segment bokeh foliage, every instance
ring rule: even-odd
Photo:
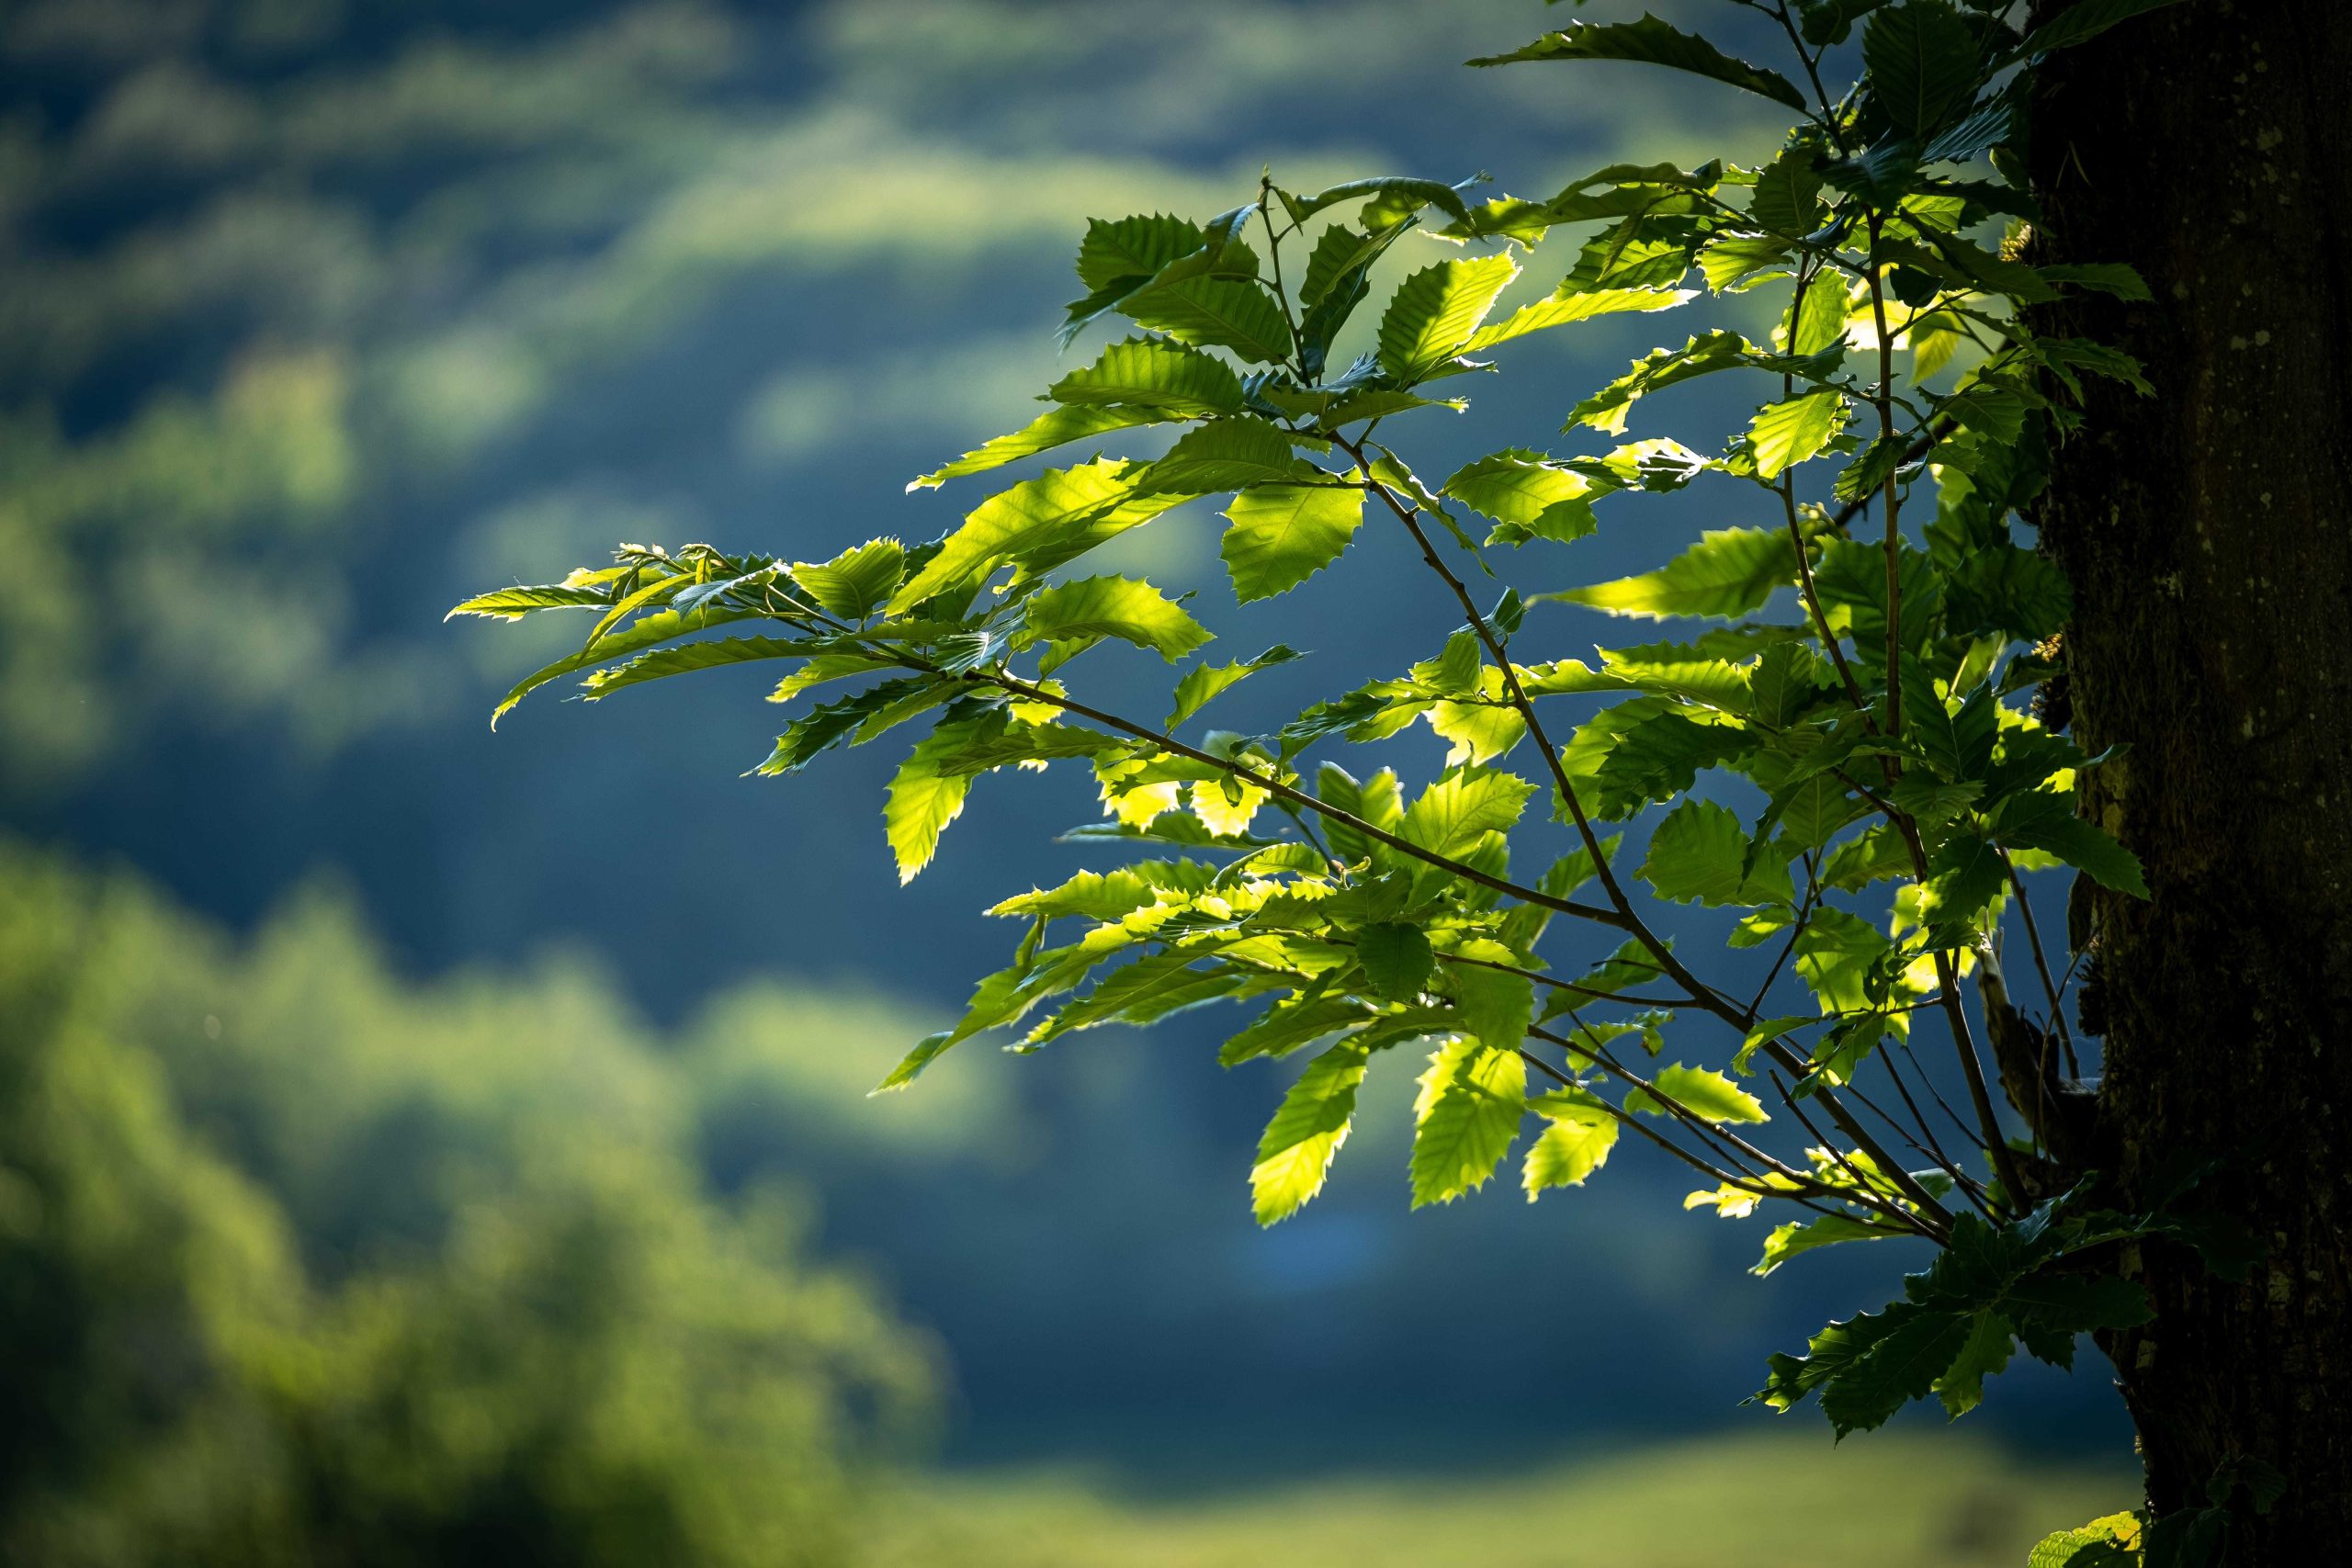
[[[688,1066],[628,1021],[607,988],[575,973],[418,987],[398,981],[332,899],[293,911],[248,949],[169,908],[130,877],[93,875],[12,842],[0,848],[9,897],[0,908],[0,1333],[8,1420],[0,1446],[0,1557],[29,1564],[600,1562],[821,1563],[841,1560],[863,1479],[922,1430],[933,1382],[931,1352],[853,1276],[805,1263],[800,1203],[775,1187],[724,1199],[709,1190],[696,1153],[702,1106]]]

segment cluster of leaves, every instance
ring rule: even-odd
[[[2027,1568],[2195,1568],[2226,1559],[2233,1523],[2246,1513],[2266,1514],[2286,1493],[2285,1476],[2266,1461],[2242,1457],[2225,1461],[2207,1482],[2205,1503],[2155,1515],[2150,1510],[2112,1514],[2044,1538],[2030,1553]]]
[[[1306,195],[1275,186],[1205,221],[1148,214],[1089,225],[1063,341],[1117,319],[1134,328],[1049,387],[1040,416],[914,482],[934,487],[1073,444],[1159,433],[1158,457],[1090,457],[1005,487],[926,545],[878,537],[822,564],[627,546],[612,566],[469,600],[462,614],[596,613],[588,642],[509,694],[584,671],[589,697],[702,668],[778,660],[777,703],[842,686],[791,720],[760,773],[790,773],[829,749],[927,724],[889,787],[885,827],[903,880],[923,868],[980,774],[1068,762],[1091,767],[1106,815],[1075,837],[1152,852],[998,904],[1024,934],[954,1027],[922,1042],[884,1085],[899,1089],[959,1042],[1012,1028],[1023,1051],[1102,1023],[1144,1024],[1218,998],[1254,1008],[1221,1059],[1306,1057],[1266,1130],[1250,1179],[1259,1219],[1282,1220],[1320,1190],[1374,1060],[1409,1044],[1424,1054],[1410,1169],[1414,1203],[1447,1201],[1487,1181],[1532,1121],[1521,1177],[1528,1195],[1588,1180],[1628,1129],[1705,1174],[1690,1203],[1738,1217],[1770,1202],[1804,1212],[1770,1233],[1760,1272],[1815,1246],[1892,1235],[1927,1236],[1946,1249],[1904,1303],[1827,1330],[1763,1395],[1781,1406],[1816,1391],[1841,1432],[1934,1391],[1957,1413],[2013,1346],[2063,1361],[2075,1334],[2145,1313],[2136,1285],[2083,1272],[2124,1224],[2062,1216],[2035,1123],[2011,1143],[1962,997],[2033,871],[2068,865],[2109,886],[2143,893],[2134,858],[2074,807],[2086,757],[2028,705],[2070,606],[2066,583],[2012,532],[2093,375],[2145,389],[2136,364],[2105,345],[2035,332],[2017,309],[2079,289],[2146,297],[2126,266],[2031,266],[2015,243],[2036,214],[2017,176],[2031,64],[2156,1],[2092,0],[2023,35],[2005,0],[1740,0],[1781,25],[1807,87],[1657,20],[1571,25],[1513,54],[1474,62],[1631,60],[1690,71],[1784,105],[1801,119],[1762,167],[1613,164],[1541,199],[1415,178],[1367,179]],[[1280,596],[1335,564],[1368,524],[1421,560],[1461,626],[1406,668],[1250,733],[1199,726],[1206,704],[1295,651],[1197,661],[1210,631],[1148,581],[1084,572],[1083,557],[1113,538],[1206,497],[1224,497],[1222,558],[1240,604]],[[1774,300],[1768,333],[1712,328],[1650,355],[1568,411],[1562,434],[1589,451],[1497,450],[1441,479],[1414,470],[1388,434],[1521,337],[1607,315],[1680,307],[1703,292]],[[1652,571],[1559,592],[1472,591],[1526,550],[1553,581],[1617,500],[1705,481],[1744,499],[1756,522],[1710,532]],[[1621,439],[1648,394],[1708,377],[1739,377],[1762,393],[1751,421],[1713,454],[1665,438]],[[1106,712],[1068,683],[1082,656],[1120,641],[1187,665],[1160,719]],[[1724,910],[1732,947],[1775,950],[1763,985],[1741,995],[1696,974],[1653,925],[1662,903]],[[1531,656],[1547,600],[1700,629],[1580,660]],[[1343,765],[1331,751],[1393,742],[1422,722],[1448,745],[1443,771],[1416,790],[1391,765]],[[1918,1066],[1910,1037],[1921,1013],[1941,1017],[1969,1106],[1955,1113]],[[1577,251],[1556,288],[1499,312],[1529,252],[1563,229]],[[1569,852],[1535,870],[1515,857],[1547,814],[1575,833]],[[1863,70],[1838,97],[1820,87],[1830,57],[1857,38]],[[2068,1052],[2062,992],[2028,924],[2054,1038]],[[1560,931],[1599,928],[1604,945],[1556,973]],[[1393,254],[1439,245],[1364,310]],[[1805,1135],[1776,1151],[1758,1129],[1780,1112]],[[1629,867],[1613,824],[1639,822],[1647,848]],[[2022,1111],[2039,1086],[2002,1084]]]
[[[2004,1370],[2018,1348],[2050,1364],[2071,1370],[2078,1335],[2143,1326],[2153,1315],[2143,1289],[2116,1269],[2117,1259],[2136,1244],[2160,1237],[2194,1247],[2216,1272],[2242,1281],[2252,1264],[2240,1237],[2203,1214],[2185,1215],[2165,1205],[2154,1214],[2128,1215],[2096,1206],[2089,1184],[2042,1201],[2022,1217],[1996,1223],[1973,1213],[1958,1215],[1930,1267],[1905,1278],[1904,1298],[1879,1311],[1829,1325],[1811,1338],[1807,1355],[1770,1357],[1770,1382],[1754,1399],[1781,1411],[1814,1395],[1839,1436],[1881,1426],[1909,1402],[1934,1394],[1954,1418],[1981,1404],[1984,1378]]]

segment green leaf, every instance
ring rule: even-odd
[[[1470,217],[1460,188],[1438,181],[1401,176],[1378,176],[1346,182],[1307,197],[1285,197],[1285,205],[1295,222],[1303,223],[1306,219],[1334,205],[1366,197],[1374,197],[1376,210],[1366,211],[1366,228],[1386,229],[1427,207],[1434,206],[1457,220],[1467,222]]]
[[[1057,402],[1073,405],[1133,405],[1191,418],[1238,412],[1245,402],[1239,378],[1227,363],[1197,349],[1162,339],[1131,339],[1108,346],[1094,364],[1064,377],[1047,390]]]
[[[2005,1303],[2039,1327],[2068,1335],[2140,1326],[2153,1320],[2154,1313],[2144,1287],[2135,1280],[2110,1275],[2044,1275],[2016,1281],[2004,1294]]]
[[[1195,495],[1295,479],[1313,471],[1294,456],[1287,434],[1268,421],[1253,418],[1220,419],[1188,432],[1162,457],[1148,466],[1136,480],[1138,492],[1176,491]]]
[[[2136,1514],[2125,1512],[2107,1516],[2079,1527],[2048,1535],[2032,1548],[2026,1568],[2140,1568],[2143,1523]]]
[[[1304,657],[1296,650],[1279,644],[1250,660],[1216,666],[1199,666],[1184,674],[1173,693],[1174,705],[1162,728],[1172,731],[1220,694],[1256,671]]]
[[[1844,341],[1849,300],[1848,286],[1842,275],[1825,269],[1809,283],[1800,303],[1792,351],[1802,357],[1819,354]]]
[[[2124,20],[2173,3],[2177,0],[2080,0],[2030,34],[2007,58],[2023,59],[2081,44]]]
[[[817,654],[808,660],[799,669],[784,677],[766,698],[770,703],[786,704],[816,686],[859,674],[871,673],[898,667],[892,660],[860,649]]]
[[[682,613],[669,609],[644,615],[576,652],[530,673],[503,697],[492,715],[492,728],[531,692],[555,679],[636,653],[717,626],[755,617],[751,611],[703,607]]]
[[[1862,50],[1875,99],[1894,125],[1907,136],[1923,137],[1930,134],[1973,98],[1981,72],[1973,37],[1966,21],[1944,0],[1908,0],[1878,11],[1865,23]]]
[[[1408,842],[1452,859],[1469,852],[1488,831],[1506,832],[1516,823],[1535,786],[1511,773],[1465,771],[1428,786],[1406,812],[1397,833]]]
[[[1457,994],[1457,1010],[1469,1032],[1492,1048],[1515,1052],[1523,1042],[1534,1015],[1533,982],[1525,976],[1461,961],[1481,959],[1490,963],[1512,963],[1517,956],[1496,942],[1481,938],[1464,942],[1447,965]]]
[[[2016,797],[2002,808],[1993,829],[1996,840],[2009,848],[2044,851],[2090,875],[2101,885],[2144,899],[2150,896],[2139,858],[2098,826],[2074,814],[2070,805],[2060,797],[2044,794]]]
[[[1338,764],[1326,761],[1318,766],[1316,793],[1322,801],[1386,831],[1396,831],[1404,815],[1397,778],[1392,770],[1383,769],[1360,782]],[[1353,863],[1394,853],[1350,825],[1331,820],[1325,825],[1331,850],[1344,862]]]
[[[1617,1141],[1620,1122],[1596,1099],[1578,1090],[1562,1089],[1530,1101],[1528,1108],[1544,1117],[1547,1124],[1529,1150],[1523,1166],[1522,1185],[1532,1203],[1543,1190],[1562,1186],[1579,1186],[1605,1164]]]
[[[1467,62],[1476,67],[1526,61],[1578,60],[1620,61],[1657,64],[1704,76],[1762,96],[1802,113],[1807,107],[1804,94],[1779,73],[1730,57],[1702,38],[1679,30],[1647,12],[1636,22],[1607,24],[1576,22],[1510,54],[1476,58]]]
[[[969,775],[1016,763],[1082,757],[1092,758],[1111,752],[1125,753],[1132,743],[1102,731],[1069,725],[1012,723],[976,738],[940,761],[941,772]],[[871,739],[901,716],[887,712],[861,727],[856,744]],[[936,695],[952,694],[951,686]]]
[[[894,615],[942,592],[974,585],[998,565],[1051,543],[1131,497],[1142,465],[1114,461],[1095,461],[1066,470],[1052,470],[1012,487],[982,502],[921,570],[896,592],[888,607]]]
[[[1041,640],[1057,642],[1087,637],[1114,637],[1158,652],[1171,663],[1208,641],[1212,635],[1180,606],[1147,582],[1123,577],[1099,576],[1049,586],[1029,598],[1023,609],[1023,629],[1015,645],[1025,647]]]
[[[1458,470],[1445,482],[1442,491],[1491,518],[1524,530],[1524,534],[1566,542],[1592,533],[1597,525],[1588,497],[1595,491],[1594,482],[1583,474],[1550,463],[1543,454],[1514,447],[1476,460]]]
[[[1624,818],[1646,804],[1684,793],[1693,785],[1697,773],[1744,754],[1755,746],[1752,738],[1738,726],[1698,722],[1677,711],[1662,711],[1641,716],[1612,735],[1600,722],[1621,710],[1608,710],[1580,728],[1569,750],[1576,750],[1589,732],[1605,751],[1590,773],[1597,796],[1591,804],[1596,814],[1611,820]],[[1569,769],[1574,773],[1586,759],[1580,754]]]
[[[1748,837],[1736,814],[1713,802],[1688,798],[1662,821],[1653,834],[1640,874],[1662,898],[1675,902],[1698,902],[1709,906],[1748,905],[1787,900],[1793,895],[1786,866],[1774,858],[1760,856],[1751,874],[1747,867]]]
[[[2055,564],[2035,551],[2004,544],[1989,549],[1972,549],[1950,571],[1947,581],[1947,631],[1960,636],[1999,631],[2017,640],[2039,642],[2060,629],[2071,616],[2073,604],[2069,583]]]
[[[1868,978],[1891,945],[1870,922],[1836,907],[1816,908],[1813,920],[1797,941],[1794,968],[1815,994],[1825,1014],[1863,1010],[1869,1007]]]
[[[1698,1116],[1715,1122],[1759,1123],[1770,1120],[1760,1101],[1720,1072],[1677,1064],[1660,1069],[1652,1079],[1659,1095]],[[1635,1090],[1627,1095],[1623,1107],[1628,1111],[1667,1115],[1666,1106],[1645,1091]]]
[[[1612,434],[1623,433],[1633,404],[1646,394],[1679,382],[1750,364],[1749,344],[1738,333],[1718,330],[1693,336],[1682,349],[1659,348],[1634,364],[1631,370],[1573,408],[1564,430],[1585,424]]]
[[[1370,1053],[1362,1044],[1344,1041],[1315,1057],[1287,1092],[1261,1137],[1250,1175],[1255,1217],[1261,1225],[1271,1225],[1291,1215],[1320,1191],[1334,1156],[1348,1136]]]
[[[1982,1404],[1984,1378],[2003,1371],[2016,1348],[2014,1334],[2009,1321],[1996,1313],[1981,1312],[1972,1315],[1970,1335],[1955,1358],[1933,1386],[1950,1417],[1956,1419]]]
[[[895,856],[901,884],[909,883],[930,863],[944,828],[959,815],[969,789],[972,774],[945,772],[942,765],[991,724],[1002,724],[1001,716],[986,714],[978,718],[943,724],[916,747],[890,781],[884,812],[887,836]]]
[[[906,551],[898,539],[876,538],[852,548],[823,564],[796,563],[789,569],[793,578],[825,612],[843,620],[862,621],[883,605],[905,578]]]
[[[445,620],[466,615],[516,621],[534,611],[561,608],[594,608],[608,611],[615,600],[607,588],[566,584],[520,585],[496,590],[464,600],[447,613]]]
[[[1747,208],[1752,220],[1783,238],[1803,238],[1817,229],[1822,213],[1818,197],[1822,183],[1811,152],[1799,147],[1785,150],[1760,172]]]
[[[1374,993],[1391,1002],[1411,1002],[1421,994],[1435,964],[1429,939],[1417,926],[1390,922],[1367,926],[1356,933],[1357,957]]]
[[[1831,838],[1862,813],[1866,807],[1843,781],[1826,772],[1805,779],[1773,799],[1781,809],[1780,823],[1785,840],[1800,848],[1818,850],[1828,843]]]
[[[1201,250],[1206,239],[1198,224],[1170,215],[1142,215],[1114,220],[1091,220],[1076,262],[1077,273],[1089,291],[1103,290],[1124,279],[1139,282],[1157,274],[1166,265]]]
[[[1277,365],[1288,358],[1294,346],[1289,327],[1280,309],[1261,286],[1236,279],[1210,276],[1193,276],[1156,286],[1124,299],[1121,310],[1139,324],[1191,344],[1227,347],[1252,361]]]
[[[1573,286],[1573,280],[1563,283],[1552,296],[1521,308],[1499,321],[1480,328],[1464,346],[1464,352],[1475,354],[1499,344],[1550,328],[1623,312],[1654,312],[1681,305],[1694,297],[1694,291],[1671,288],[1634,287],[1589,288]]]
[[[1668,438],[1657,438],[1623,444],[1600,457],[1571,457],[1558,460],[1561,465],[1608,486],[1630,488],[1651,493],[1668,493],[1680,489],[1718,463]]]
[[[2006,446],[2020,438],[2028,408],[2024,399],[2007,388],[1978,383],[1961,389],[1940,401],[1939,411],[1956,423]],[[1946,448],[1946,456],[1959,457],[1958,448]]]
[[[730,637],[684,643],[658,649],[624,663],[594,671],[583,682],[586,701],[597,701],[624,687],[667,677],[736,663],[800,656],[808,651],[808,644],[767,637]]]
[[[1019,1043],[1030,1050],[1069,1033],[1113,1022],[1148,1023],[1183,1009],[1232,993],[1243,978],[1230,969],[1201,969],[1194,966],[1204,953],[1190,945],[1152,953],[1114,970],[1097,984],[1089,995],[1030,1031]]]
[[[1320,231],[1306,264],[1298,292],[1301,305],[1315,308],[1353,274],[1361,274],[1368,261],[1381,254],[1402,231],[1368,234],[1342,223],[1335,223]]]
[[[1607,673],[1643,692],[1679,698],[1736,715],[1747,715],[1752,696],[1752,671],[1723,660],[1639,657],[1604,649],[1601,658]]]
[[[1787,1222],[1776,1227],[1767,1237],[1759,1262],[1751,1271],[1759,1277],[1767,1276],[1792,1258],[1815,1248],[1849,1241],[1883,1239],[1887,1232],[1842,1214],[1831,1213],[1808,1222]]]
[[[1512,750],[1526,733],[1525,718],[1514,708],[1499,702],[1502,688],[1501,672],[1491,668],[1480,673],[1487,701],[1440,701],[1425,715],[1431,728],[1453,746],[1446,762],[1451,767],[1464,762],[1483,765]]]
[[[779,776],[797,770],[823,750],[844,740],[864,722],[903,700],[933,690],[937,683],[928,676],[887,681],[858,694],[820,705],[793,722],[777,739],[771,756],[754,771],[762,776]]]
[[[1430,1067],[1421,1077],[1410,1164],[1414,1208],[1450,1201],[1485,1183],[1508,1150],[1524,1113],[1524,1063],[1515,1050],[1499,1049],[1470,1036],[1451,1041],[1432,1055]]]
[[[907,491],[939,488],[945,480],[991,469],[1046,450],[1107,433],[1179,417],[1159,408],[1127,408],[1063,407],[1046,412],[1019,431],[994,438],[938,469],[909,482]]]
[[[1768,481],[1777,479],[1783,471],[1821,453],[1845,424],[1849,410],[1843,393],[1825,389],[1766,406],[1758,413],[1749,430],[1758,478]]]
[[[1519,265],[1507,253],[1443,262],[1413,273],[1399,285],[1384,315],[1377,337],[1380,366],[1399,382],[1410,385],[1464,351],[1495,299],[1519,272]]]
[[[1339,558],[1362,523],[1364,495],[1361,490],[1332,485],[1261,485],[1236,495],[1225,513],[1229,524],[1220,548],[1239,602],[1247,603],[1288,592]]]
[[[1450,634],[1437,660],[1416,662],[1410,671],[1414,681],[1424,686],[1445,693],[1468,695],[1480,688],[1484,652],[1478,634],[1465,626]]]
[[[1749,712],[1758,722],[1776,728],[1787,726],[1812,706],[1826,683],[1823,662],[1800,643],[1780,643],[1765,649],[1749,673]]]
[[[1685,615],[1726,618],[1747,614],[1763,605],[1777,588],[1794,580],[1795,563],[1786,534],[1776,530],[1732,529],[1706,531],[1699,543],[1657,570],[1606,583],[1542,594],[1535,597],[1579,604],[1617,614],[1659,618]]]
[[[1710,289],[1717,293],[1746,291],[1777,276],[1786,276],[1790,243],[1781,237],[1732,232],[1716,238],[1700,254],[1699,264]]]
[[[1832,1379],[1847,1371],[1903,1320],[1893,1311],[1879,1314],[1860,1314],[1845,1322],[1833,1322],[1811,1337],[1804,1359],[1776,1353],[1768,1359],[1772,1372],[1766,1387],[1754,1399],[1783,1413]]]
[[[1368,1020],[1372,1015],[1366,1006],[1352,997],[1304,992],[1276,1004],[1252,1024],[1232,1035],[1219,1050],[1219,1064],[1228,1066],[1260,1056],[1277,1057]]]
[[[1925,1396],[1967,1347],[1974,1329],[1970,1314],[1933,1312],[1908,1316],[1871,1346],[1854,1364],[1832,1379],[1819,1393],[1820,1403],[1839,1438],[1856,1430],[1875,1430],[1909,1401]]]
[[[1990,683],[1979,685],[1955,711],[1949,711],[1928,671],[1917,660],[1905,660],[1901,673],[1905,730],[1939,774],[1950,781],[1984,780],[1991,767],[1999,721],[1999,709]]]

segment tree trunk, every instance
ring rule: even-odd
[[[2084,430],[2061,446],[2037,521],[2076,593],[2064,650],[2075,733],[2086,750],[2128,742],[2126,757],[2089,776],[2083,805],[2145,861],[2151,901],[2090,891],[2098,1008],[2105,1025],[2101,1120],[2125,1190],[2143,1200],[2185,1157],[2222,1161],[2202,1190],[2253,1224],[2270,1252],[2244,1286],[2216,1280],[2184,1252],[2149,1247],[2139,1261],[2157,1317],[2107,1345],[2139,1431],[2151,1505],[2159,1512],[2204,1505],[2208,1482],[2233,1460],[2256,1458],[2285,1475],[2287,1495],[2259,1517],[2241,1495],[2225,1562],[2281,1567],[2342,1560],[2352,1525],[2352,1076],[2334,1055],[2352,1040],[2352,9],[2344,0],[2196,0],[2135,19],[2049,64],[2034,108],[2031,178],[2043,210],[2033,260],[2132,262],[2155,292],[2147,305],[2098,301],[2037,312],[2041,330],[2098,337],[2140,357],[2157,396],[2095,385]]]

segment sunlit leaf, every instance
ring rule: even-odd
[[[1255,1216],[1261,1225],[1270,1225],[1292,1214],[1321,1190],[1332,1158],[1347,1139],[1369,1053],[1359,1043],[1342,1042],[1316,1057],[1288,1091],[1261,1139],[1250,1176]]]
[[[1025,601],[1019,645],[1085,637],[1114,637],[1158,652],[1171,662],[1210,640],[1211,634],[1179,605],[1148,582],[1104,575],[1048,586]]]
[[[1525,1066],[1517,1053],[1464,1036],[1439,1049],[1421,1078],[1410,1165],[1413,1207],[1449,1201],[1485,1183],[1510,1148],[1524,1113]]]
[[[1616,614],[1658,618],[1684,615],[1728,618],[1755,611],[1796,573],[1794,558],[1786,534],[1770,530],[1730,529],[1706,531],[1699,543],[1663,568],[1631,578],[1536,596],[1589,605]]]
[[[1702,38],[1679,29],[1646,12],[1637,22],[1601,24],[1578,21],[1509,54],[1475,58],[1469,64],[1486,66],[1525,61],[1621,61],[1658,64],[1698,74],[1758,94],[1795,110],[1807,107],[1802,91],[1779,73],[1728,56]]]
[[[1410,275],[1398,287],[1381,321],[1378,336],[1380,364],[1389,374],[1404,384],[1417,381],[1465,350],[1495,299],[1519,273],[1519,264],[1506,254],[1439,263]]]
[[[1220,549],[1238,600],[1245,603],[1286,592],[1337,559],[1362,524],[1365,495],[1360,488],[1338,485],[1266,484],[1237,494],[1225,512],[1229,524]]]

